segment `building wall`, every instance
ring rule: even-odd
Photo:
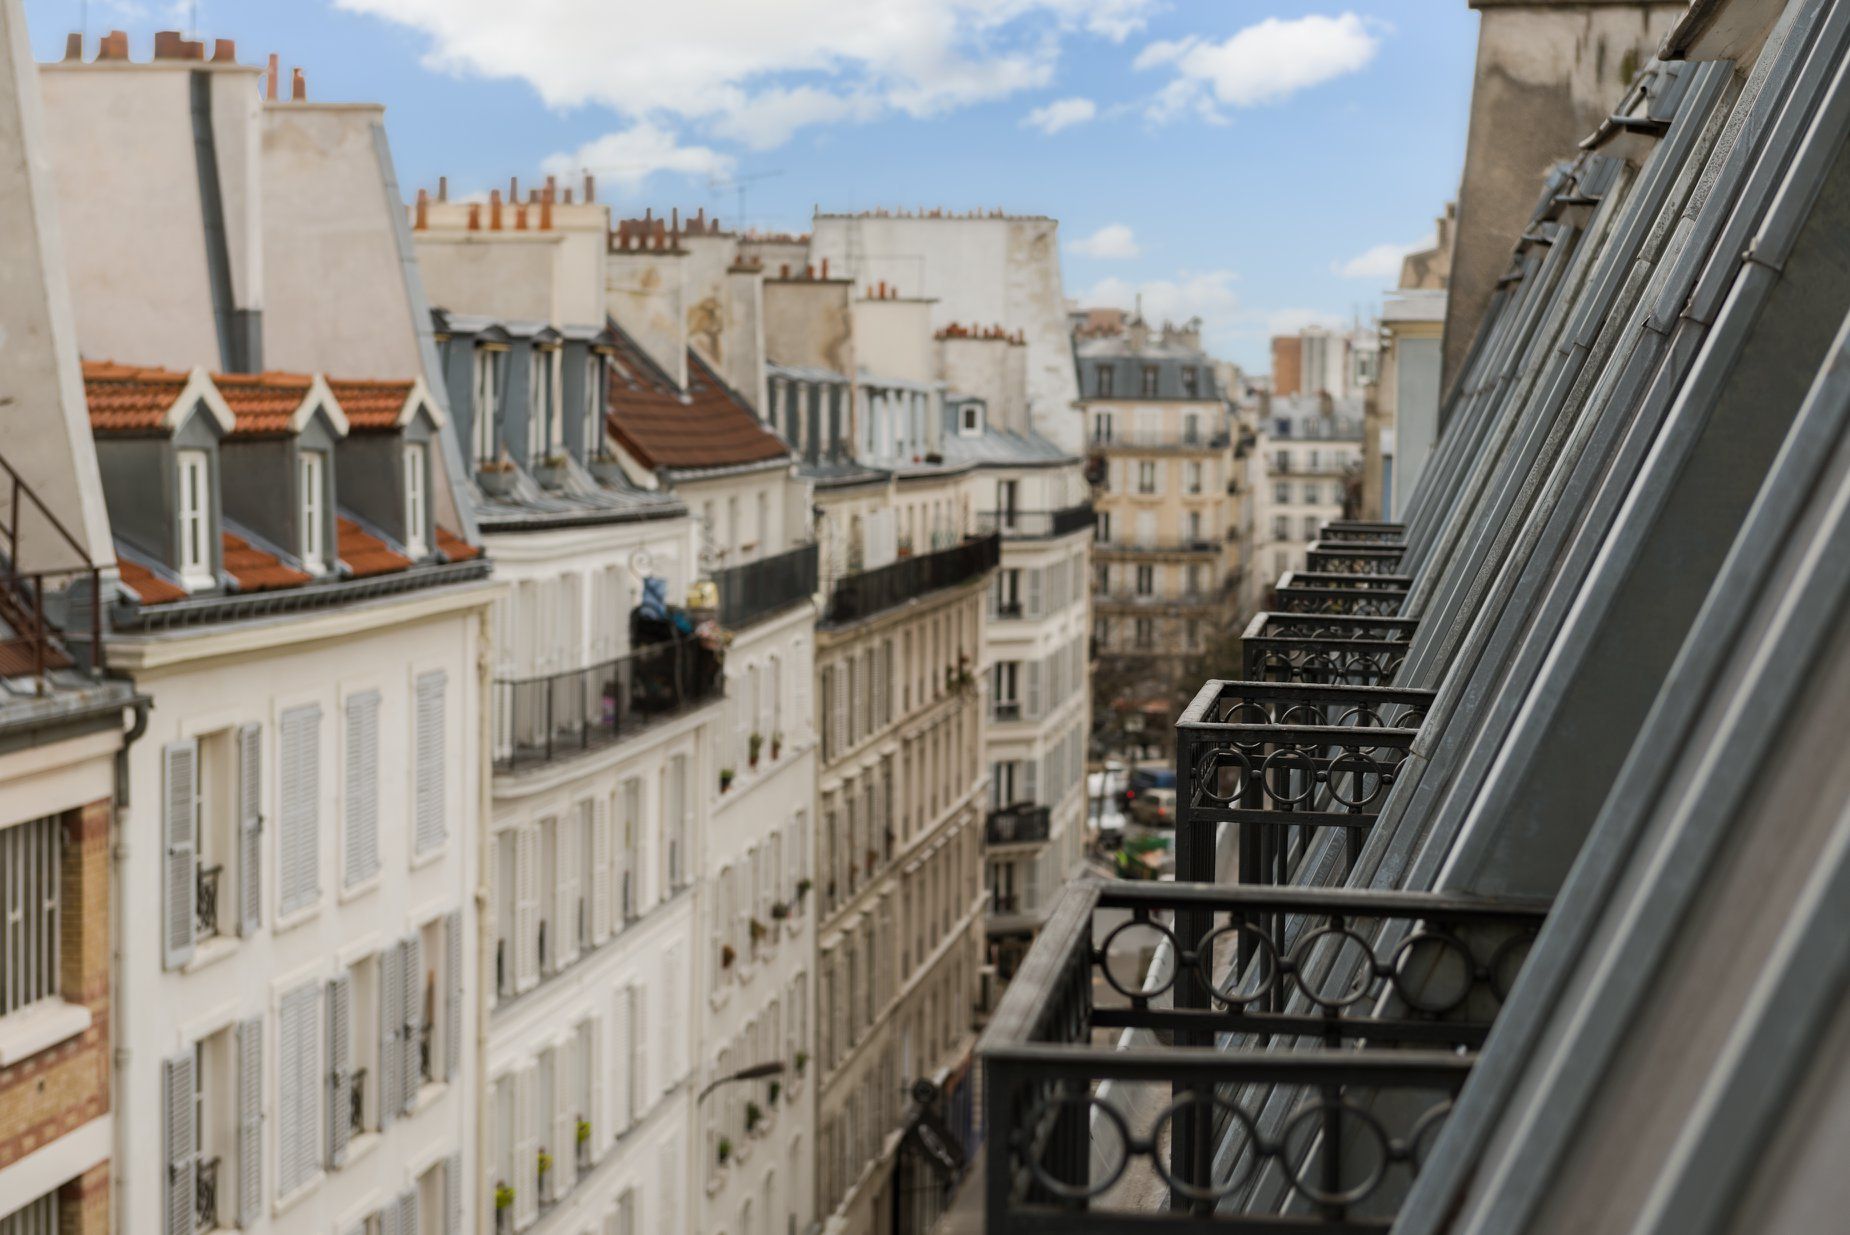
[[[1256,449],[1264,473],[1254,492],[1254,559],[1252,566],[1263,588],[1272,585],[1284,571],[1303,569],[1307,545],[1317,538],[1323,523],[1342,517],[1345,480],[1352,469],[1360,466],[1362,451],[1360,420],[1344,420],[1341,435],[1330,437],[1304,437],[1279,434],[1275,424],[1257,440]]]

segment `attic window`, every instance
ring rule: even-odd
[[[1199,392],[1198,377],[1198,371],[1195,367],[1189,366],[1181,369],[1180,373],[1182,390],[1185,397],[1192,398],[1197,397]]]
[[[178,486],[178,541],[177,564],[183,580],[190,586],[211,586],[214,581],[211,573],[209,463],[204,451],[182,451],[177,454]]]
[[[1113,393],[1113,370],[1105,365],[1101,365],[1096,368],[1096,391],[1099,397],[1110,397]]]
[[[1154,365],[1145,365],[1142,370],[1142,396],[1147,397],[1155,397],[1158,391],[1158,368]]]
[[[963,404],[961,408],[960,427],[960,433],[967,435],[976,435],[982,431],[982,404],[972,401]]]
[[[421,557],[428,553],[427,449],[423,443],[410,443],[404,449],[405,544],[410,556]]]
[[[324,491],[326,462],[324,453],[317,451],[302,451],[299,457],[301,535],[301,557],[305,569],[318,572],[325,569],[326,548]]]

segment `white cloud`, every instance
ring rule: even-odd
[[[1341,277],[1379,281],[1398,279],[1404,258],[1410,253],[1433,247],[1437,237],[1429,236],[1410,244],[1383,243],[1375,245],[1345,262],[1332,263],[1332,271]]]
[[[670,4],[616,4],[601,0],[334,0],[338,7],[399,23],[428,37],[425,65],[442,72],[525,81],[552,107],[603,106],[630,120],[694,121],[708,125],[716,136],[764,149],[805,125],[861,119],[888,108],[919,117],[1045,85],[1051,80],[1063,39],[1078,33],[1119,41],[1137,31],[1162,0],[752,0],[683,0]]]
[[[1340,330],[1350,325],[1350,320],[1342,315],[1309,308],[1283,308],[1269,311],[1263,316],[1264,332],[1267,336],[1290,335],[1312,326],[1316,326],[1331,330]]]
[[[1239,276],[1229,270],[1220,269],[1197,272],[1182,272],[1174,278],[1134,282],[1114,276],[1100,280],[1078,298],[1082,307],[1110,307],[1133,311],[1140,303],[1144,320],[1158,326],[1166,322],[1179,325],[1192,318],[1201,318],[1204,345],[1214,354],[1228,354],[1240,337],[1245,313],[1233,286]]]
[[[1148,44],[1133,61],[1137,70],[1170,67],[1176,75],[1153,98],[1146,112],[1153,120],[1168,120],[1190,109],[1212,120],[1221,118],[1216,105],[1244,108],[1281,101],[1304,89],[1362,69],[1372,60],[1380,44],[1374,27],[1352,12],[1336,16],[1310,15],[1293,19],[1269,18],[1240,30],[1222,42],[1193,36]]]
[[[680,173],[691,176],[727,176],[734,170],[733,157],[704,146],[682,146],[672,131],[645,120],[626,129],[602,135],[573,151],[553,154],[543,161],[544,171],[562,176],[574,176],[586,170],[596,173],[601,184],[611,184],[627,192],[636,192],[650,176],[660,172]]]
[[[1082,97],[1071,97],[1054,101],[1030,111],[1023,121],[1023,126],[1035,128],[1047,135],[1052,135],[1066,128],[1092,120],[1097,114],[1096,104],[1090,99]]]
[[[1069,250],[1080,255],[1099,259],[1120,260],[1130,259],[1139,256],[1141,251],[1132,229],[1127,225],[1112,223],[1101,227],[1090,235],[1069,243]]]

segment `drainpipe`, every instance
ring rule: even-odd
[[[121,903],[122,865],[128,854],[128,843],[121,830],[121,822],[130,804],[128,749],[146,733],[153,700],[139,693],[130,700],[135,715],[115,756],[115,796],[109,824],[110,842],[106,850],[109,867],[109,932],[111,947],[109,976],[111,1063],[109,1074],[109,1099],[113,1125],[112,1142],[128,1127],[125,1087],[120,1082],[131,1057],[123,1045],[122,998],[121,983],[124,969]],[[109,1167],[111,1230],[126,1230],[123,1156],[112,1146]]]

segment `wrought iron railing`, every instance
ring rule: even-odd
[[[91,561],[84,547],[3,457],[0,464],[9,492],[0,514],[0,543],[5,553],[0,562],[0,677],[33,677],[42,693],[47,671],[77,667],[99,677],[106,667],[106,653],[102,637],[104,598],[100,565]],[[38,543],[24,544],[30,533],[21,520],[28,516],[56,536],[31,538],[48,542],[55,557],[69,560],[66,566],[40,565],[46,550]]]
[[[1139,543],[1119,541],[1104,542],[1095,545],[1095,555],[1104,556],[1118,555],[1145,556],[1203,554],[1218,554],[1222,548],[1221,542],[1205,539],[1195,539],[1165,542]]]
[[[1335,575],[1392,575],[1399,572],[1404,550],[1398,546],[1318,540],[1307,549],[1306,562],[1308,572]]]
[[[357,1067],[351,1073],[349,1079],[349,1102],[347,1116],[350,1137],[357,1137],[365,1133],[365,1104],[366,1086],[368,1073],[366,1067]]]
[[[824,614],[824,625],[838,625],[865,619],[904,602],[932,592],[974,581],[996,567],[1000,558],[1000,536],[994,532],[936,552],[904,558],[875,569],[848,575],[834,584]]]
[[[1095,512],[1089,504],[1081,504],[1055,510],[1006,510],[977,512],[977,528],[983,533],[999,533],[1005,540],[1061,537],[1094,526],[1096,522]]]
[[[214,1157],[209,1159],[200,1158],[195,1165],[194,1231],[199,1232],[209,1232],[219,1229],[219,1181],[221,1158]]]
[[[1094,435],[1087,446],[1090,451],[1103,452],[1115,450],[1149,451],[1201,451],[1225,449],[1232,443],[1228,432],[1198,433],[1191,437],[1182,431],[1172,432],[1159,429],[1137,430],[1118,428],[1107,436]]]
[[[1252,618],[1242,636],[1242,677],[1248,681],[1297,682],[1367,686],[1390,686],[1410,649],[1417,623],[1414,619],[1295,614],[1261,611]]]
[[[640,648],[626,656],[578,670],[493,683],[496,740],[494,767],[498,772],[548,762],[614,743],[649,725],[721,697],[723,684],[718,657],[693,638],[680,638]]]
[[[1049,806],[1027,803],[1018,803],[987,813],[985,824],[985,844],[1000,845],[1042,842],[1049,839],[1051,814]]]
[[[195,924],[197,937],[201,940],[213,938],[219,935],[219,891],[223,869],[223,865],[201,866],[195,869]]]
[[[1380,1216],[1419,1167],[1515,978],[1545,911],[1540,904],[1417,894],[1108,882],[1089,878],[1068,885],[1005,994],[979,1047],[987,1102],[986,1229],[990,1235],[1053,1232],[1386,1230],[1392,1219]],[[1168,1187],[1171,1209],[1154,1212],[1112,1191],[1132,1171]],[[1125,1085],[1168,1084],[1172,1100],[1148,1119],[1120,1096]],[[1098,1030],[1144,1030],[1176,1045],[1114,1049],[1096,1044]],[[1384,945],[1368,927],[1387,923],[1401,927]],[[1326,962],[1341,951],[1354,963],[1339,968]]]
[[[738,629],[814,596],[818,585],[818,552],[816,544],[807,544],[777,555],[716,571],[712,576],[718,590],[720,623],[727,628]]]
[[[1340,575],[1294,571],[1282,575],[1274,590],[1274,608],[1281,612],[1380,617],[1397,616],[1409,590],[1408,578],[1397,575]]]
[[[1349,543],[1400,546],[1404,543],[1405,530],[1400,523],[1339,520],[1326,523],[1321,531],[1319,539],[1323,541],[1337,541]]]

